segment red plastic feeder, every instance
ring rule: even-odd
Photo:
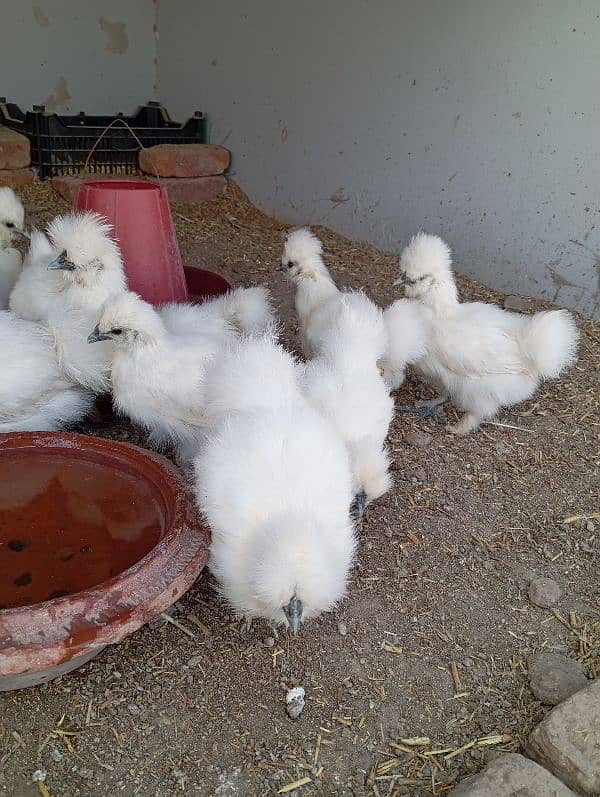
[[[85,181],[77,190],[74,206],[77,211],[94,211],[105,217],[112,225],[122,253],[129,288],[150,303],[158,305],[173,301],[187,301],[188,295],[185,277],[172,219],[167,192],[155,183],[141,180],[111,180]]]
[[[184,266],[184,270],[189,296],[189,301],[196,303],[222,295],[228,292],[231,288],[230,284],[225,278],[214,272],[202,269]]]

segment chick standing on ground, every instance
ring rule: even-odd
[[[91,408],[93,400],[91,393],[75,385],[64,373],[59,364],[52,333],[42,325],[22,319],[9,312],[0,312],[0,373],[0,432],[31,431],[54,431],[76,424],[85,418]]]
[[[509,312],[485,303],[460,303],[452,270],[450,249],[438,236],[419,233],[411,241],[402,254],[400,261],[400,275],[396,284],[404,284],[407,296],[420,302],[427,314],[428,331],[426,352],[415,364],[416,371],[441,392],[440,398],[433,402],[439,404],[448,398],[465,413],[459,423],[448,429],[457,434],[465,434],[478,428],[482,421],[493,418],[501,408],[529,399],[543,379],[554,378],[575,359],[579,334],[572,316],[565,310],[542,312],[530,316]]]
[[[127,292],[108,299],[100,310],[98,323],[87,339],[95,345],[103,341],[110,341],[114,347],[111,374],[113,400],[116,408],[148,431],[152,443],[157,446],[174,444],[179,462],[188,464],[196,453],[206,427],[203,384],[207,367],[223,343],[211,337],[175,335],[167,328],[159,313],[135,294]]]
[[[355,510],[358,518],[362,517],[367,504],[378,498],[390,489],[389,457],[384,444],[393,415],[393,401],[379,370],[378,363],[387,347],[386,329],[382,312],[363,293],[343,294],[335,314],[323,337],[320,355],[309,362],[303,369],[302,383],[304,394],[313,406],[332,421],[348,448],[353,476],[353,491],[355,495]]]
[[[20,252],[13,246],[16,236],[29,237],[24,228],[24,210],[22,204],[11,188],[3,186],[0,190],[0,310],[5,310],[8,306],[9,296],[20,274],[22,265],[22,258]]]
[[[211,430],[195,461],[195,496],[211,527],[212,537],[209,565],[230,605],[249,620],[261,616],[275,625],[286,622],[295,633],[302,622],[332,608],[343,595],[355,548],[355,534],[348,510],[352,496],[352,483],[347,450],[332,424],[306,403],[296,387],[295,362],[269,335],[261,341],[244,340],[227,355],[228,364],[218,363],[223,382],[220,389],[218,374],[213,372],[209,403],[221,419]],[[246,404],[244,389],[235,390],[238,379],[254,387]],[[227,407],[230,385],[235,389]],[[258,389],[268,383],[268,391]]]

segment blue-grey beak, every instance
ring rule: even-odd
[[[87,342],[90,343],[98,342],[110,339],[110,336],[99,332],[99,325],[97,325],[87,338]]]
[[[401,272],[399,276],[395,281],[393,284],[395,285],[402,286],[409,284],[410,284],[411,280],[410,280],[405,272]]]
[[[285,266],[281,261],[276,267],[276,269],[275,270],[279,272],[283,272],[287,269],[285,269]]]
[[[294,595],[286,606],[282,607],[290,628],[295,636],[297,634],[299,629],[303,611],[302,601]]]
[[[68,259],[66,251],[63,251],[52,261],[47,266],[48,270],[62,270],[75,271],[75,265],[70,261]]]

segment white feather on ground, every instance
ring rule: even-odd
[[[332,609],[345,593],[348,574],[355,550],[355,536],[348,510],[351,499],[351,476],[345,447],[330,423],[302,401],[293,407],[232,414],[214,429],[195,461],[195,491],[197,502],[210,524],[212,535],[209,565],[230,605],[247,618],[263,617],[275,624],[288,622],[296,631],[300,622]]]
[[[378,498],[390,489],[389,457],[384,444],[393,415],[393,401],[379,370],[378,361],[386,350],[387,340],[383,312],[362,293],[343,294],[320,344],[321,354],[302,368],[302,389],[311,404],[334,424],[348,449],[353,476],[353,490],[357,498],[358,515],[362,515],[366,504]]]
[[[17,236],[26,236],[24,229],[24,209],[22,203],[10,187],[0,187],[0,311],[7,308],[10,294],[20,274],[22,265],[22,258],[20,252],[13,245]]]
[[[238,335],[262,335],[275,321],[275,316],[270,295],[267,289],[262,287],[236,288],[221,296],[207,300],[199,304],[182,304],[172,303],[162,306],[159,311],[167,326],[176,334],[209,334],[211,329],[218,333],[220,329],[227,330],[231,329]]]
[[[0,312],[0,371],[2,375],[0,382],[0,432],[29,431],[53,431],[77,424],[85,418],[91,409],[93,397],[89,392],[73,384],[60,368],[52,334],[41,325],[19,318],[10,312]]]
[[[428,315],[427,351],[415,364],[416,371],[465,413],[461,421],[449,430],[462,435],[476,429],[482,421],[494,417],[501,408],[515,404],[531,397],[542,380],[555,377],[575,360],[579,335],[574,319],[566,310],[550,311],[528,316],[505,311],[495,306],[481,303],[460,303],[451,266],[450,250],[444,242],[436,236],[421,233],[414,237],[401,256],[399,282],[406,285],[407,296],[420,302]]]
[[[174,445],[179,463],[188,464],[196,452],[207,424],[204,400],[204,383],[206,371],[222,344],[209,337],[176,335],[168,329],[158,312],[134,293],[123,293],[109,299],[101,310],[97,326],[90,336],[93,347],[106,340],[111,341],[115,347],[112,362],[111,378],[114,404],[117,410],[145,428],[149,434],[150,440],[155,446]]]

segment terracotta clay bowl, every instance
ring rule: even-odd
[[[79,667],[99,653],[106,645],[118,643],[174,603],[194,582],[207,562],[209,537],[186,490],[183,474],[165,458],[137,447],[105,439],[69,433],[38,432],[0,435],[0,692],[42,683]]]

